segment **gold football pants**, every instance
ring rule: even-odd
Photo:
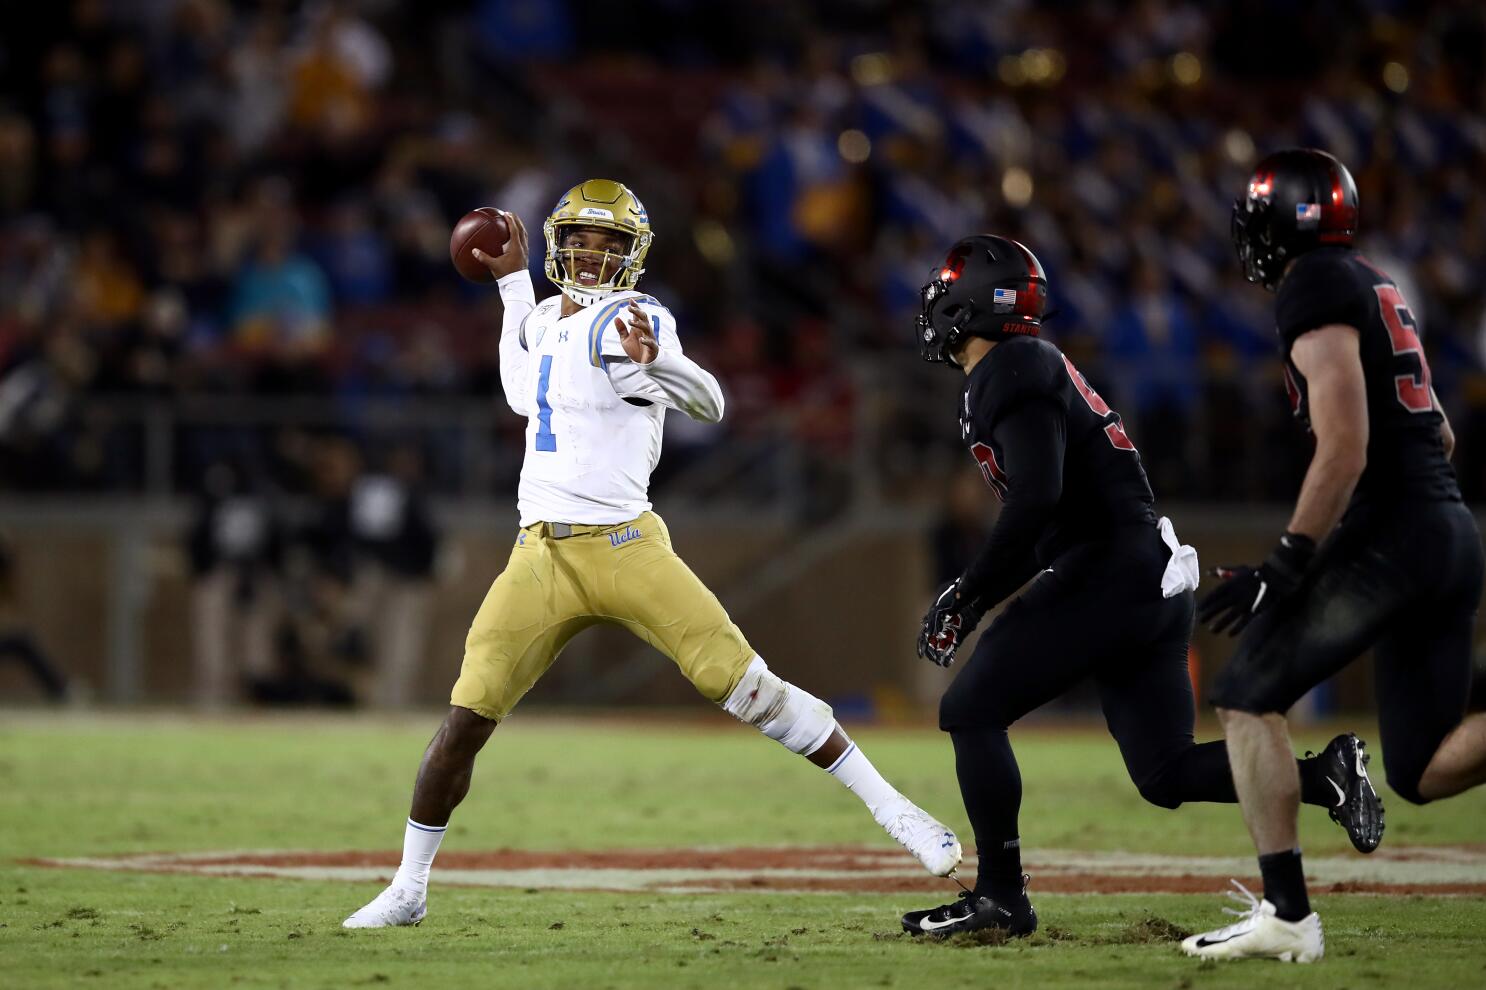
[[[673,550],[664,521],[651,511],[630,522],[611,526],[571,526],[573,536],[553,537],[551,524],[539,523],[520,530],[506,568],[491,586],[468,633],[461,671],[451,693],[451,703],[495,720],[505,717],[552,663],[575,633],[600,622],[620,625],[671,658],[702,695],[716,703],[725,700],[742,677],[754,652],[715,596]]]

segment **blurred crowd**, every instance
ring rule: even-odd
[[[501,411],[494,358],[500,304],[491,290],[461,283],[448,262],[448,231],[467,209],[486,203],[519,212],[534,231],[565,187],[593,173],[624,179],[648,205],[658,235],[643,285],[675,309],[688,350],[718,373],[731,402],[721,430],[689,430],[674,417],[668,467],[767,461],[828,510],[848,498],[864,462],[889,491],[930,492],[954,452],[954,376],[918,366],[911,330],[919,286],[953,240],[988,229],[1025,240],[1046,265],[1058,314],[1046,330],[1127,420],[1162,496],[1214,499],[1288,498],[1306,453],[1285,417],[1266,294],[1241,280],[1228,239],[1228,210],[1258,155],[1295,143],[1331,149],[1358,177],[1365,250],[1400,282],[1422,328],[1438,389],[1462,436],[1456,462],[1471,496],[1486,496],[1486,282],[1486,13],[1478,2],[1016,2],[843,0],[718,5],[669,0],[604,3],[602,18],[577,0],[139,0],[71,0],[0,11],[0,488],[31,491],[175,489],[210,500],[213,472],[230,471],[241,494],[315,496],[320,459],[412,446],[432,492],[506,492],[520,462],[521,425]],[[429,410],[427,419],[367,416],[382,401]]]

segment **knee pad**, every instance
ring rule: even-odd
[[[1396,794],[1412,804],[1421,806],[1430,803],[1430,800],[1422,797],[1417,788],[1425,767],[1411,767],[1406,769],[1396,766],[1386,766],[1385,775],[1388,785]]]
[[[1216,678],[1209,696],[1209,702],[1214,708],[1231,710],[1253,715],[1284,714],[1294,702],[1279,700],[1283,695],[1277,691],[1271,680],[1261,677],[1247,677],[1235,671],[1231,663]]]
[[[1166,773],[1162,772],[1137,783],[1137,789],[1143,799],[1158,807],[1174,810],[1180,807],[1183,802],[1175,793],[1175,789],[1171,784]]]
[[[738,685],[723,703],[724,710],[739,720],[755,727],[796,754],[809,755],[821,747],[830,737],[836,726],[831,707],[803,690],[780,679],[770,671],[761,657],[755,655]]]

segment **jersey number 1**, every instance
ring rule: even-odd
[[[1413,318],[1399,290],[1391,284],[1379,284],[1374,287],[1383,321],[1389,333],[1393,355],[1399,356],[1411,353],[1417,355],[1419,371],[1394,376],[1396,396],[1401,405],[1411,413],[1424,413],[1433,410],[1430,370],[1415,329]]]
[[[549,354],[543,356],[540,364],[536,398],[539,414],[536,434],[534,438],[535,450],[542,452],[555,452],[557,448],[556,437],[551,426],[552,409],[547,397],[553,360],[553,356]]]
[[[1135,447],[1123,430],[1119,417],[1087,382],[1065,355],[1063,361],[1073,383],[1091,410],[1101,418],[1113,416],[1103,429],[1113,447],[1117,449],[1135,451]]]

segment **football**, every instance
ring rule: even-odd
[[[472,250],[477,248],[488,254],[500,255],[510,237],[509,225],[499,209],[486,206],[470,211],[454,226],[450,240],[450,256],[456,270],[467,280],[478,283],[493,281],[493,276],[487,267],[473,257]]]

